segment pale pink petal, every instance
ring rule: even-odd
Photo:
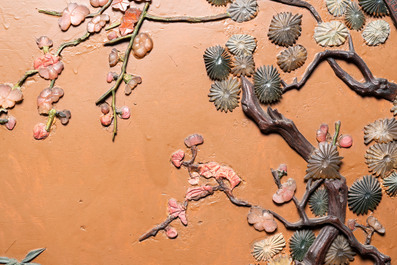
[[[198,134],[194,134],[189,136],[184,140],[185,145],[190,148],[190,147],[202,144],[204,140],[202,136]]]
[[[16,118],[12,116],[10,116],[8,117],[8,121],[5,125],[8,130],[13,130],[14,126],[15,128],[16,122]]]
[[[39,75],[45,79],[50,79],[50,73],[48,68],[44,67],[40,67],[39,70]]]
[[[276,222],[274,220],[270,220],[263,223],[264,230],[268,233],[271,233],[275,231],[276,230],[278,226]]]
[[[41,140],[47,138],[49,134],[50,133],[46,131],[46,125],[43,123],[39,123],[35,125],[33,129],[33,137],[37,140]]]
[[[60,30],[67,31],[71,24],[71,18],[69,13],[66,13],[64,12],[61,18],[60,17],[58,21],[59,27],[62,29]]]
[[[7,98],[7,97],[11,91],[11,86],[2,84],[0,84],[0,98]]]
[[[82,5],[78,5],[78,7],[77,7],[72,11],[71,16],[71,24],[75,26],[79,25],[80,23],[84,21],[86,16],[90,13],[89,9],[86,6]]]
[[[285,202],[282,195],[282,191],[281,189],[279,190],[274,194],[272,198],[275,203],[281,204]]]
[[[7,99],[17,102],[21,101],[23,99],[23,95],[21,91],[18,89],[15,89],[11,90],[11,91],[7,97]]]
[[[129,1],[127,0],[114,0],[112,4],[112,8],[123,11],[123,12],[126,11],[129,6]]]
[[[63,89],[58,87],[54,87],[52,90],[51,94],[51,98],[52,102],[57,102],[61,96],[62,97],[64,94],[64,93]]]
[[[184,158],[185,154],[183,150],[178,150],[174,152],[171,157],[171,161],[174,166],[178,168],[180,168],[181,165]]]
[[[185,198],[188,200],[199,200],[211,194],[213,194],[213,189],[211,186],[205,185],[207,186],[196,187],[192,188],[188,188]]]
[[[182,212],[180,212],[178,216],[183,225],[185,225],[185,227],[188,223],[186,215],[186,212],[184,211]]]
[[[164,229],[168,238],[173,239],[177,237],[178,235],[177,231],[174,227],[168,226]]]
[[[189,184],[195,186],[193,185],[198,185],[199,183],[199,177],[192,177],[188,179]]]

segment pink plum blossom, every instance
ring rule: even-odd
[[[213,194],[213,187],[209,186],[210,185],[206,185],[204,186],[189,188],[188,189],[185,198],[188,200],[196,200],[196,201],[209,195]]]
[[[182,224],[187,225],[186,210],[185,206],[180,203],[177,202],[176,199],[172,198],[168,200],[168,211],[169,215],[175,218],[178,217],[182,223]]]
[[[46,129],[46,125],[43,123],[39,123],[35,125],[33,129],[33,136],[36,140],[40,140],[44,139],[48,137],[49,133]]]
[[[170,226],[168,226],[164,229],[168,238],[171,239],[173,239],[177,237],[178,235],[177,230],[173,227],[169,225]]]
[[[142,80],[140,76],[132,76],[130,80],[128,82],[125,87],[124,93],[127,95],[131,94],[132,91],[137,85],[142,83]]]
[[[38,70],[41,77],[52,80],[57,78],[58,76],[62,71],[64,67],[63,63],[60,61],[58,56],[55,56],[49,53],[46,53],[43,57],[37,58],[34,62],[34,69]]]
[[[259,207],[255,206],[251,208],[247,218],[248,223],[254,226],[255,229],[259,231],[266,231],[267,233],[271,233],[275,231],[277,228],[277,224],[274,219],[273,215],[269,212]]]
[[[72,25],[76,26],[83,22],[88,14],[90,13],[89,9],[85,6],[83,5],[79,5],[75,3],[69,3],[67,7],[63,10],[62,16],[58,21],[59,27],[60,25],[61,30],[65,31]]]
[[[102,14],[93,17],[89,23],[88,21],[87,27],[87,31],[91,33],[97,33],[101,31],[101,30],[106,24],[110,19],[110,17],[106,14]]]
[[[101,7],[105,5],[108,1],[109,0],[90,0],[90,4],[94,7]]]
[[[16,124],[16,118],[10,115],[9,117],[8,115],[8,120],[6,124],[5,125],[8,130],[13,130]]]
[[[174,166],[178,168],[180,168],[181,165],[184,158],[185,154],[183,150],[178,150],[174,152],[171,156],[171,161]]]
[[[23,99],[23,95],[21,91],[18,89],[11,89],[13,88],[9,85],[4,84],[0,84],[0,107],[5,108],[10,108],[14,107],[15,103],[20,101]]]
[[[42,36],[40,37],[36,40],[37,46],[41,49],[44,47],[51,47],[53,45],[53,41],[46,36]]]
[[[122,12],[126,11],[129,6],[129,1],[127,0],[114,0],[112,4],[112,8],[117,10],[124,11]]]
[[[281,188],[277,190],[277,191],[273,196],[273,201],[279,204],[290,201],[293,197],[296,189],[296,183],[294,179],[290,178],[286,181],[288,182],[283,183]]]
[[[100,105],[101,111],[103,114],[108,114],[110,112],[110,108],[109,104],[105,102],[106,103],[103,103]]]
[[[199,174],[204,177],[207,178],[215,177],[217,179],[223,178],[228,180],[230,184],[230,188],[232,189],[236,186],[241,182],[241,180],[234,171],[230,168],[226,166],[222,166],[215,162],[211,162],[199,165]]]
[[[197,134],[195,134],[188,136],[184,141],[185,145],[189,148],[193,146],[196,146],[202,144],[204,141],[203,137],[201,135]]]
[[[319,129],[316,132],[316,138],[318,142],[325,142],[327,140],[329,127],[328,126],[327,124],[321,124]]]
[[[53,87],[55,88],[45,88],[39,95],[37,99],[37,103],[38,111],[41,114],[45,114],[49,112],[52,108],[52,104],[58,101],[64,94],[64,90],[58,87]]]

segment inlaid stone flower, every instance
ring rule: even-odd
[[[215,162],[209,162],[204,164],[200,164],[198,168],[198,173],[202,176],[206,178],[209,178],[213,177],[217,179],[227,179],[230,184],[230,188],[231,190],[238,185],[241,181],[241,180],[238,176],[234,171],[234,170],[229,167],[225,166],[222,166]]]
[[[106,14],[102,14],[93,17],[89,23],[88,21],[87,27],[87,31],[91,33],[97,33],[101,31],[101,30],[106,24],[110,19],[110,17]]]
[[[363,10],[367,13],[373,16],[378,17],[379,17],[390,14],[389,13],[389,12],[386,5],[383,0],[359,0],[359,3]]]
[[[319,216],[319,217],[323,216],[327,213],[328,209],[328,195],[326,190],[324,189],[317,189],[311,196],[309,200],[309,205],[310,209],[315,216]]]
[[[376,20],[371,22],[365,27],[365,28],[362,33],[362,35],[364,39],[366,44],[370,46],[375,46],[381,44],[383,44],[387,39],[389,35],[391,30],[389,25],[386,21],[382,20]]]
[[[349,243],[343,235],[338,235],[332,244],[327,252],[325,259],[325,263],[326,265],[345,264],[349,264],[351,260],[352,261],[354,260],[354,256],[355,254],[352,250],[349,244]]]
[[[355,181],[351,187],[348,192],[348,205],[350,210],[358,215],[363,214],[367,214],[368,210],[373,211],[377,206],[380,202],[382,197],[382,191],[378,180],[368,174],[361,179]]]
[[[185,225],[186,226],[188,222],[187,223],[186,212],[186,207],[182,204],[176,201],[176,199],[172,198],[168,200],[168,211],[169,215],[173,217],[177,217],[180,219],[181,223]]]
[[[192,187],[188,188],[185,198],[188,200],[196,200],[196,201],[209,195],[213,194],[213,189],[211,186],[207,185],[203,186],[197,187]]]
[[[359,6],[356,2],[348,2],[345,13],[345,23],[347,27],[353,30],[359,30],[364,26],[365,22],[365,17],[362,11]]]
[[[370,170],[375,176],[379,176],[383,178],[387,176],[397,165],[397,146],[396,142],[390,142],[388,143],[382,143],[376,144],[370,147],[367,151],[365,155],[366,162]]]
[[[290,240],[290,251],[292,256],[294,260],[302,261],[305,255],[309,248],[313,243],[315,239],[315,236],[312,230],[297,230],[293,235]]]
[[[224,6],[228,3],[233,1],[230,0],[208,0],[206,1],[212,5],[217,6]]]
[[[233,67],[231,71],[234,76],[250,76],[254,74],[255,70],[255,66],[254,61],[252,55],[242,55],[238,56],[235,56],[233,64]]]
[[[122,12],[126,11],[130,4],[128,0],[113,0],[112,4],[112,8],[117,10],[124,11]]]
[[[62,71],[64,67],[63,63],[60,60],[58,56],[55,56],[49,53],[46,53],[45,55],[41,57],[36,59],[34,62],[34,69],[35,69],[39,71],[39,75],[45,79],[47,79],[52,80],[57,78],[58,76]]]
[[[203,56],[206,69],[208,76],[213,80],[222,80],[227,78],[231,69],[232,64],[230,56],[224,48],[218,45],[211,47],[207,48]]]
[[[318,25],[315,29],[314,38],[315,40],[319,45],[327,47],[338,46],[342,45],[346,40],[349,34],[347,27],[342,23],[339,21],[332,21],[330,22],[323,22]]]
[[[256,95],[260,102],[265,104],[272,103],[277,101],[281,98],[282,94],[281,83],[281,79],[279,74],[276,69],[272,66],[262,66],[257,69],[253,77],[254,81],[254,90]]]
[[[43,123],[39,123],[35,125],[33,129],[33,137],[37,140],[42,140],[48,137],[49,136],[49,132],[46,129],[46,125]]]
[[[376,232],[380,234],[384,234],[385,233],[385,229],[376,217],[372,216],[369,216],[366,221],[368,226],[373,228]]]
[[[185,155],[184,151],[182,150],[178,150],[174,152],[171,156],[171,161],[174,166],[178,168],[180,168]]]
[[[367,144],[371,142],[373,140],[379,143],[385,143],[390,142],[394,140],[397,140],[397,121],[393,118],[391,119],[381,119],[369,124],[364,127],[364,143]]]
[[[230,6],[228,10],[228,12],[230,15],[231,19],[239,23],[251,20],[252,19],[256,16],[258,7],[257,2],[256,0],[235,0]]]
[[[185,145],[189,148],[193,146],[197,146],[198,145],[203,144],[204,140],[202,136],[203,135],[197,134],[192,134],[185,138],[184,141]]]
[[[287,47],[293,45],[301,34],[301,21],[302,15],[298,14],[293,15],[292,13],[288,12],[281,12],[274,16],[270,23],[269,29],[268,36],[272,43],[278,45]]]
[[[397,194],[397,173],[395,172],[394,172],[388,177],[383,179],[383,184],[386,189],[386,193],[390,196],[396,196]]]
[[[326,5],[328,10],[332,15],[337,17],[341,16],[345,13],[346,7],[347,5],[349,0],[326,0]]]
[[[109,0],[90,0],[90,4],[94,7],[101,7],[105,5],[108,1]]]
[[[133,53],[136,58],[140,59],[146,56],[153,48],[153,42],[149,34],[147,33],[139,33],[135,39],[134,40],[132,48]]]
[[[339,170],[342,158],[340,157],[338,152],[336,146],[326,142],[320,142],[318,148],[312,154],[308,162],[305,179],[306,180],[310,178],[315,179],[336,179],[340,178]]]
[[[226,113],[229,111],[233,111],[239,104],[240,84],[238,80],[234,78],[230,78],[225,80],[220,81],[216,81],[211,86],[210,92],[208,96],[210,97],[210,102],[214,102],[217,110],[223,111]]]
[[[273,236],[268,237],[262,240],[258,241],[253,244],[252,254],[254,258],[258,261],[267,261],[282,251],[286,244],[285,240],[282,234],[280,233]]]
[[[64,90],[58,87],[53,87],[55,88],[45,88],[39,95],[37,99],[37,104],[38,112],[41,114],[47,114],[52,108],[52,104],[58,101],[64,94]]]
[[[119,27],[119,31],[122,37],[133,32],[135,27],[136,22],[137,23],[142,12],[139,9],[135,8],[128,8],[123,16]]]
[[[290,47],[282,51],[277,57],[277,63],[281,69],[285,72],[290,72],[295,70],[302,66],[305,62],[307,58],[307,51],[304,47],[300,45],[295,45],[297,46]]]
[[[251,55],[255,49],[256,47],[256,39],[253,37],[247,34],[236,34],[229,38],[230,39],[226,42],[226,46],[232,55]]]
[[[294,179],[290,178],[286,181],[286,182],[282,184],[281,188],[277,190],[277,191],[273,196],[273,201],[280,204],[283,203],[290,201],[293,197],[295,193],[296,189],[296,183]]]

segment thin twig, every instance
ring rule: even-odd
[[[97,15],[101,15],[112,3],[113,0],[109,0],[104,6],[100,8],[97,12],[93,13],[90,14],[85,17],[87,18],[91,18]]]
[[[18,81],[14,87],[15,88],[22,86],[24,82],[25,82],[27,78],[34,75],[38,73],[38,70],[29,70],[27,71],[26,71],[23,77]]]
[[[75,46],[83,42],[90,37],[91,33],[87,32],[84,35],[72,41],[66,42],[62,44],[61,45],[58,49],[55,55],[58,56],[62,53],[63,49],[64,49],[70,46]]]
[[[99,104],[107,98],[112,92],[112,91],[116,91],[119,87],[123,79],[124,74],[126,73],[126,69],[130,53],[131,53],[133,43],[135,38],[139,31],[147,13],[147,11],[150,5],[150,3],[146,3],[143,10],[141,15],[135,27],[134,31],[131,35],[129,44],[126,50],[125,51],[125,55],[122,67],[121,66],[121,71],[116,81],[115,85],[103,94],[96,102],[97,106]]]
[[[230,18],[230,15],[227,13],[221,13],[223,14],[218,14],[216,15],[199,17],[181,16],[169,17],[165,17],[149,14],[146,15],[146,18],[151,21],[160,22],[170,23],[175,22],[197,23],[201,23],[215,21],[226,19]]]

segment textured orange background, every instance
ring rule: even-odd
[[[204,24],[163,24],[146,21],[142,29],[153,35],[154,50],[142,60],[131,59],[127,71],[142,76],[144,82],[127,98],[119,90],[117,104],[132,106],[132,119],[119,122],[119,132],[115,143],[111,143],[111,132],[99,124],[100,110],[94,104],[95,100],[110,87],[104,80],[108,70],[107,56],[112,47],[102,47],[105,33],[93,37],[78,47],[66,49],[63,54],[65,68],[56,84],[64,89],[65,95],[56,105],[58,109],[69,108],[72,112],[72,120],[65,128],[58,123],[48,139],[36,142],[32,137],[32,129],[35,123],[46,120],[36,112],[36,97],[49,83],[37,77],[31,78],[23,87],[24,101],[10,111],[19,121],[12,133],[1,126],[0,183],[0,255],[22,259],[29,249],[44,247],[48,248],[35,262],[46,264],[68,265],[109,264],[247,264],[255,262],[250,253],[251,243],[266,236],[248,225],[246,219],[247,209],[234,207],[222,193],[191,204],[188,211],[189,226],[185,227],[175,221],[179,235],[176,240],[168,240],[163,232],[141,244],[137,240],[139,236],[166,218],[166,203],[171,196],[181,201],[188,186],[186,171],[175,169],[169,162],[170,154],[177,149],[184,148],[183,139],[191,133],[202,133],[206,143],[200,147],[198,161],[216,161],[231,166],[245,180],[235,191],[237,196],[264,207],[275,209],[289,220],[295,220],[298,215],[291,204],[278,207],[272,203],[271,196],[276,190],[270,175],[270,168],[275,168],[281,163],[288,163],[289,175],[297,180],[299,197],[304,191],[305,162],[277,135],[263,136],[251,121],[246,118],[240,106],[231,113],[218,113],[207,97],[211,83],[206,75],[202,55],[207,47],[225,43],[233,33],[246,33],[257,37],[258,46],[254,56],[257,66],[276,63],[276,56],[283,48],[271,44],[266,35],[271,18],[278,12],[287,11],[303,14],[303,32],[297,43],[307,47],[309,60],[302,68],[290,74],[281,74],[290,83],[294,76],[300,77],[317,52],[323,50],[312,38],[315,22],[308,11],[268,1],[259,0],[259,17],[240,25],[229,20]],[[379,118],[390,117],[391,103],[370,98],[361,98],[336,78],[327,63],[322,63],[302,90],[288,92],[276,107],[289,118],[293,119],[303,134],[314,144],[315,131],[323,121],[332,125],[335,120],[342,120],[342,132],[352,134],[354,138],[354,147],[339,151],[344,158],[341,171],[350,186],[357,178],[369,173],[364,162],[363,126]],[[44,1],[36,0],[0,1],[0,81],[15,83],[40,55],[34,39],[44,34],[52,37],[56,48],[61,43],[83,35],[86,26],[71,29],[63,34],[59,29],[56,18],[37,13],[36,8],[62,10],[68,1],[60,0]],[[364,44],[359,32],[351,32],[358,54],[362,56],[376,76],[396,81],[397,31],[387,16],[392,31],[386,44],[378,47],[369,47]],[[373,236],[373,244],[393,259],[397,259],[396,240],[397,233],[395,200],[385,195],[374,213],[386,228],[386,236]],[[160,15],[205,15],[223,13],[225,8],[210,7],[205,0],[154,0],[150,12]],[[311,1],[326,21],[332,20],[322,1]],[[357,70],[342,62],[343,67],[360,79]],[[280,226],[279,230],[288,238],[292,234]],[[357,256],[354,264],[365,264]],[[361,230],[355,233],[363,241]],[[127,44],[121,44],[118,48],[123,51]],[[89,0],[80,0],[79,3],[88,4]],[[348,218],[356,217],[349,212]]]

